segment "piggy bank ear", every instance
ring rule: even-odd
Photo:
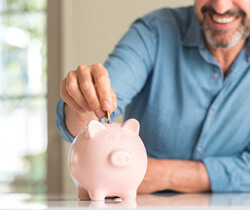
[[[122,124],[122,128],[128,129],[135,133],[137,135],[139,135],[140,126],[139,122],[135,119],[130,119],[128,120]]]
[[[96,134],[105,129],[107,128],[98,121],[96,120],[91,120],[88,124],[87,128],[87,132],[90,138],[94,137]]]

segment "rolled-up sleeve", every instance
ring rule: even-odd
[[[203,160],[203,164],[204,163],[209,175],[211,186],[213,192],[250,192],[250,143],[246,150],[240,154],[236,156],[230,157],[208,157]]]
[[[56,123],[57,127],[59,132],[62,137],[62,138],[71,143],[73,142],[74,138],[70,133],[67,128],[65,123],[64,110],[65,102],[61,99],[60,99],[57,104],[57,108]]]

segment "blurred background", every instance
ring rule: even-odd
[[[101,0],[0,0],[0,193],[4,193],[59,194],[76,194],[76,189],[68,173],[67,157],[70,144],[61,139],[57,131],[55,123],[56,103],[59,98],[59,91],[60,81],[66,76],[67,72],[76,68],[81,64],[92,64],[98,62],[103,62],[132,22],[137,18],[149,12],[162,7],[171,7],[184,6],[193,4],[193,0]]]

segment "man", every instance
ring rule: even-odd
[[[121,40],[104,65],[96,64],[91,66],[81,65],[75,71],[71,71],[61,84],[61,96],[63,100],[59,100],[57,122],[60,133],[66,140],[71,141],[87,124],[90,119],[103,119],[105,111],[109,111],[114,116],[125,112],[125,119],[133,117],[139,120],[141,125],[141,130],[140,134],[146,147],[148,155],[148,167],[146,175],[138,190],[139,193],[149,193],[168,189],[181,192],[243,192],[250,191],[250,82],[250,43],[248,39],[250,32],[250,0],[196,0],[193,7],[170,9],[162,9],[149,14],[133,23],[130,29]]]

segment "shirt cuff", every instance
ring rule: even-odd
[[[211,185],[211,190],[214,192],[249,192],[250,186],[250,171],[249,164],[250,156],[249,152],[245,152],[240,155],[229,157],[207,157],[202,160],[207,170],[209,177]]]
[[[224,178],[228,176],[227,175],[222,165],[218,163],[218,160],[213,159],[215,158],[208,158],[210,157],[203,159],[203,162],[207,170],[209,177],[211,186],[211,190],[214,192],[224,192],[227,187],[229,183],[228,182],[227,178]]]
[[[73,142],[74,138],[70,133],[67,128],[65,123],[65,119],[64,110],[65,102],[61,99],[60,99],[57,104],[57,108],[56,123],[58,130],[62,138],[71,143]]]

